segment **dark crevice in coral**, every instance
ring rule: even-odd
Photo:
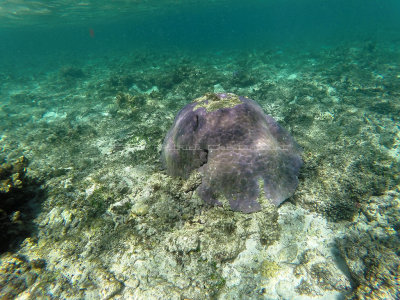
[[[198,115],[194,116],[196,117],[195,125],[193,129],[195,131],[196,131],[199,125],[199,116]]]
[[[208,151],[209,153],[208,149],[202,149],[203,153],[201,155],[202,159],[203,158],[201,163],[199,167],[203,166],[203,165],[207,164],[208,160]]]

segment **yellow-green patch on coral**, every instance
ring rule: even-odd
[[[262,275],[267,278],[271,278],[274,277],[279,270],[280,268],[278,264],[273,261],[268,260],[264,260],[261,265],[261,270],[260,270]]]
[[[208,113],[219,109],[226,108],[231,108],[237,105],[242,103],[242,102],[238,96],[234,94],[230,93],[222,94],[210,93],[206,93],[205,95],[194,100],[194,102],[195,102],[199,103],[192,109],[196,110],[202,107],[204,107]]]

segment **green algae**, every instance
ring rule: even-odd
[[[193,101],[198,103],[192,110],[196,110],[202,107],[206,109],[207,112],[211,112],[220,109],[227,108],[231,108],[242,103],[238,96],[230,93],[225,94],[226,96],[227,97],[222,97],[217,94],[213,93],[208,93],[203,96],[196,99]]]
[[[109,199],[107,195],[107,189],[104,187],[101,188],[96,190],[87,198],[88,204],[88,209],[87,213],[91,216],[95,217],[96,216],[102,215],[106,210],[108,206],[107,204],[107,200]]]
[[[269,260],[264,260],[261,265],[260,268],[260,272],[264,277],[269,278],[273,278],[280,269],[280,267],[276,262]]]
[[[218,294],[219,291],[225,287],[226,283],[226,281],[224,277],[222,277],[221,272],[218,272],[216,266],[212,268],[215,268],[215,273],[212,273],[210,276],[211,283],[210,287],[212,291],[213,296],[214,295]]]

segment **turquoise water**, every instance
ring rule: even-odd
[[[396,1],[295,1],[291,0],[249,1],[27,1],[0,1],[0,298],[79,299],[323,299],[399,299],[400,138],[400,3]],[[230,210],[229,205],[214,207],[205,205],[195,192],[204,179],[195,171],[189,178],[169,177],[159,160],[163,141],[177,114],[186,105],[207,93],[229,93],[253,99],[295,139],[303,151],[298,185],[294,194],[277,207],[264,198],[261,211],[248,214]]]
[[[81,58],[111,51],[131,51],[140,47],[161,50],[167,48],[175,48],[199,51],[204,49],[214,51],[233,48],[245,50],[277,46],[301,47],[326,46],[345,41],[368,40],[392,42],[398,40],[399,24],[398,18],[399,4],[395,1],[247,1],[211,1],[207,2],[191,1],[184,2],[176,1],[116,1],[71,3],[62,1],[52,3],[4,1],[0,12],[2,17],[0,25],[2,61],[8,62],[11,56],[22,63],[26,58],[32,62],[45,56],[50,60],[57,60],[66,56],[77,56]],[[89,29],[93,29],[94,37],[90,36]]]

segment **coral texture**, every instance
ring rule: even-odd
[[[255,101],[229,93],[207,94],[184,107],[178,114],[172,127],[165,138],[162,151],[161,160],[169,175],[187,178],[192,171],[196,169],[203,175],[202,183],[197,190],[200,197],[207,203],[213,205],[221,205],[221,195],[228,200],[232,210],[249,213],[261,210],[261,206],[257,199],[263,186],[265,197],[278,205],[292,195],[298,184],[298,173],[303,161],[300,156],[301,150],[289,133],[278,124],[271,116],[264,114],[262,109]]]

